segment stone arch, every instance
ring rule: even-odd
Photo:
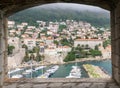
[[[96,0],[98,1],[94,0],[47,0],[49,1],[45,0],[19,0],[13,1],[15,0],[12,1],[8,0],[8,2],[6,2],[2,1],[4,2],[2,6],[1,4],[2,11],[3,9],[5,11],[5,15],[10,16],[11,14],[15,14],[14,13],[19,11],[22,10],[32,7],[39,5],[45,4],[56,3],[64,3],[62,2],[67,3],[72,3],[83,4],[97,6],[107,10],[112,10],[110,9],[115,7],[115,2],[114,2],[111,0],[111,2],[107,0]]]
[[[45,4],[51,3],[64,2],[70,3],[85,4],[89,5],[98,6],[105,9],[109,10],[111,13],[111,25],[112,47],[112,66],[113,72],[112,77],[120,86],[120,66],[119,68],[120,62],[120,0],[1,0],[0,3],[0,87],[2,88],[3,82],[4,77],[5,79],[5,75],[7,72],[6,68],[7,62],[7,31],[7,17],[21,10],[29,8],[35,6]]]

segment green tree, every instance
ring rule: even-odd
[[[71,51],[71,53],[70,51],[66,57],[65,56],[64,62],[73,61],[75,60],[75,52]]]
[[[33,53],[30,55],[30,60],[35,60],[35,57]]]
[[[41,61],[41,57],[42,58],[40,54],[37,54],[36,59],[34,59],[38,62]]]
[[[27,51],[26,50],[25,55],[23,61],[24,62],[28,62],[30,59]]]
[[[65,29],[68,27],[65,25],[61,24],[60,26],[59,24],[59,28],[58,32],[62,32],[64,28]]]
[[[103,43],[103,47],[106,48],[110,43],[111,45],[111,40],[109,38],[107,41],[106,39]]]
[[[58,46],[59,44],[60,43],[56,40],[55,40],[52,42]]]
[[[39,39],[41,37],[39,32],[38,37]]]
[[[22,47],[23,49],[24,47],[27,52],[28,48],[27,45],[23,44]]]
[[[101,51],[97,50],[95,50],[91,49],[90,52],[90,53],[93,57],[97,56],[101,56],[102,55]]]
[[[8,45],[8,55],[13,54],[13,50],[16,48],[13,46]]]
[[[24,62],[28,62],[30,60],[29,57],[25,56],[24,57],[23,63]]]
[[[99,50],[98,45],[96,45],[95,48],[95,50]]]
[[[89,48],[89,45],[87,44],[86,43],[85,48]]]

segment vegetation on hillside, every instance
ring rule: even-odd
[[[104,12],[105,13],[100,12],[96,12],[88,11],[84,10],[86,11],[78,11],[66,9],[58,9],[44,8],[34,9],[36,8],[32,8],[30,9],[24,10],[13,15],[9,17],[9,20],[13,20],[19,23],[23,22],[27,22],[31,25],[33,25],[37,26],[36,22],[37,20],[48,21],[65,21],[66,19],[80,21],[85,21],[90,23],[95,26],[100,27],[109,27],[110,23],[110,19],[109,14]]]

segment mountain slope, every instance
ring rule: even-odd
[[[90,23],[95,26],[103,27],[107,27],[105,26],[109,27],[110,23],[110,17],[108,12],[104,11],[98,11],[86,10],[88,9],[80,10],[82,9],[78,10],[69,8],[64,8],[59,6],[58,8],[57,8],[53,6],[52,8],[48,8],[52,6],[46,6],[48,5],[41,7],[36,7],[24,10],[13,15],[9,17],[9,20],[13,20],[19,23],[20,22],[27,22],[31,25],[34,25],[37,20],[50,21],[60,21],[61,19],[64,20],[68,19],[72,20],[81,21],[79,20],[84,21],[86,21]]]

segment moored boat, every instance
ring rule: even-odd
[[[70,72],[68,76],[65,77],[67,78],[80,78],[81,76],[81,69],[77,66],[72,66],[72,70]]]
[[[54,66],[46,71],[45,73],[40,76],[36,77],[39,78],[48,78],[58,70],[59,66],[57,65]]]
[[[23,78],[23,75],[17,74],[15,75],[13,75],[12,78]]]
[[[7,73],[10,74],[20,71],[24,70],[20,68],[16,68],[15,70],[12,70]]]

